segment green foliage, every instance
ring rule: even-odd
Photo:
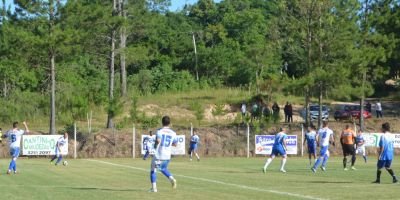
[[[225,114],[224,105],[224,104],[219,103],[221,104],[216,104],[214,109],[212,110],[212,114],[215,116],[220,116]]]
[[[193,101],[190,105],[189,109],[194,112],[194,114],[199,125],[200,125],[201,122],[204,118],[204,108],[202,104],[197,101]]]

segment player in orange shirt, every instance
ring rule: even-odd
[[[346,126],[345,130],[343,130],[340,137],[340,141],[342,145],[343,153],[344,159],[343,157],[343,162],[344,170],[348,170],[347,166],[346,168],[347,162],[347,156],[351,155],[352,156],[351,161],[351,169],[354,170],[355,170],[354,164],[356,159],[355,152],[355,146],[354,148],[355,143],[355,139],[356,135],[354,131],[350,129],[349,125],[346,125]]]

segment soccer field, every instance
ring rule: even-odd
[[[385,170],[382,175],[382,184],[378,185],[370,183],[375,179],[376,171],[376,160],[371,157],[368,164],[363,163],[360,157],[356,166],[358,171],[343,171],[341,157],[329,159],[327,172],[318,171],[315,175],[310,171],[307,159],[299,158],[289,158],[286,166],[287,174],[279,173],[280,159],[275,159],[265,175],[261,171],[265,158],[206,158],[198,162],[190,162],[185,158],[174,158],[170,165],[170,170],[178,181],[178,189],[173,191],[170,184],[162,174],[158,174],[158,193],[150,193],[146,191],[150,188],[148,168],[151,160],[144,161],[140,159],[89,159],[69,160],[69,166],[57,166],[50,165],[47,159],[31,159],[23,158],[18,161],[19,175],[0,175],[0,193],[1,199],[52,199],[83,199],[87,200],[108,199],[208,199],[327,199],[400,199],[400,185],[392,184],[390,176]],[[2,159],[0,163],[0,169],[5,173],[9,160]],[[393,164],[393,168],[398,174],[400,171],[400,164],[396,159]]]

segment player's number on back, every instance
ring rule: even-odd
[[[166,135],[162,135],[161,144],[161,146],[165,147],[169,147],[171,144],[172,136]]]
[[[15,134],[11,134],[11,142],[15,142],[16,140],[17,139]]]

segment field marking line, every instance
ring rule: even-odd
[[[175,177],[180,177],[195,180],[223,185],[235,187],[249,190],[261,192],[265,192],[282,195],[287,196],[298,197],[298,198],[314,200],[329,200],[325,198],[322,198],[306,195],[297,194],[297,193],[284,192],[276,190],[265,189],[254,187],[243,185],[225,182],[216,180],[203,178],[188,176],[184,175],[174,174]],[[131,166],[127,165],[113,163],[99,160],[89,159],[85,159],[85,160],[109,165],[121,167],[126,168],[133,169],[146,172],[149,172],[149,170],[141,168]]]

